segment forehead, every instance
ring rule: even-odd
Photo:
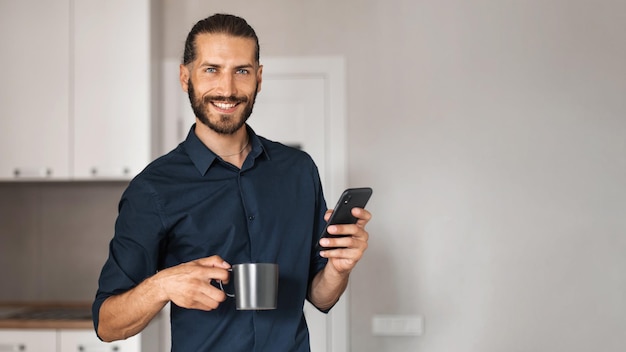
[[[256,45],[254,40],[250,38],[232,36],[227,34],[204,33],[197,35],[195,41],[196,52],[197,54],[196,61],[207,61],[218,60],[221,62],[230,62],[235,61],[239,64],[253,64],[255,60]]]

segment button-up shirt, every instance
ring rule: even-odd
[[[193,310],[171,305],[172,351],[269,351],[309,351],[309,338],[303,311],[303,306],[311,280],[325,266],[327,260],[319,256],[316,245],[325,222],[323,218],[326,206],[317,168],[310,156],[304,152],[258,136],[247,126],[251,151],[240,169],[224,161],[204,145],[195,134],[193,126],[185,141],[172,151],[152,162],[130,182],[119,203],[119,212],[108,258],[102,270],[93,310],[94,324],[97,332],[100,306],[107,297],[128,291],[160,270],[203,257],[218,255],[231,264],[255,262],[277,263],[279,267],[279,283],[277,309],[262,311],[237,311],[234,298],[229,298],[213,311]]]

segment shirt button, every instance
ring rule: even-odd
[[[251,221],[255,219],[255,216],[249,216],[248,220],[249,219]]]

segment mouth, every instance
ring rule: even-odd
[[[240,102],[231,102],[215,101],[211,101],[211,105],[215,107],[216,109],[222,113],[231,113],[235,111]]]

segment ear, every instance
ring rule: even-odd
[[[257,71],[257,93],[261,91],[262,81],[262,77],[263,65],[259,65],[259,67]]]
[[[183,91],[188,92],[188,83],[190,75],[189,69],[188,69],[186,65],[182,64],[180,64],[179,69],[179,78],[181,86],[183,90]]]

